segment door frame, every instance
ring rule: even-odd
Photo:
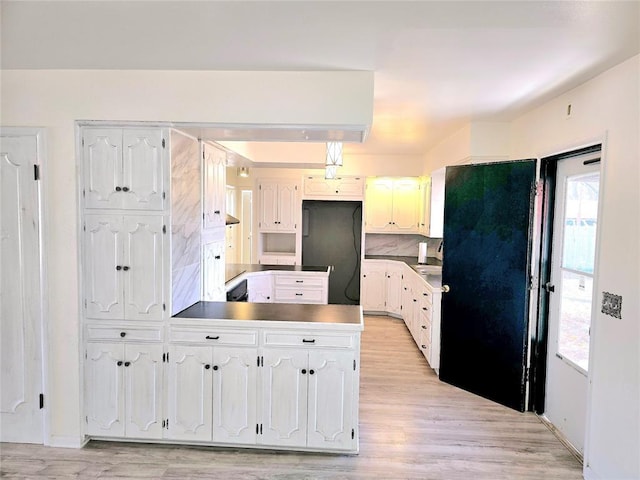
[[[540,180],[542,184],[542,213],[540,221],[540,240],[538,244],[539,249],[538,276],[537,287],[538,291],[536,328],[532,329],[530,342],[531,346],[530,377],[529,387],[530,391],[528,409],[539,415],[544,414],[545,410],[548,340],[549,294],[543,286],[550,281],[555,197],[557,170],[557,162],[561,160],[600,151],[600,170],[601,182],[598,209],[599,222],[601,221],[604,178],[605,153],[606,143],[604,138],[600,138],[583,145],[540,158]],[[593,321],[596,312],[598,285],[598,274],[594,278],[593,289],[594,293],[591,312]],[[601,227],[596,231],[596,242],[595,265],[599,263],[599,246],[601,242]],[[590,348],[589,356],[588,393],[590,389],[593,362],[592,348]],[[591,332],[591,339],[595,334],[595,329],[592,323]],[[589,398],[587,398],[587,413],[590,408]]]
[[[51,445],[51,426],[49,405],[50,401],[49,376],[49,366],[51,362],[49,356],[50,325],[48,320],[50,315],[47,277],[48,273],[47,268],[47,249],[43,240],[48,237],[48,209],[44,200],[47,195],[48,185],[47,152],[47,142],[46,129],[41,127],[24,127],[0,126],[0,136],[6,136],[35,137],[37,152],[37,157],[35,161],[39,168],[38,197],[39,240],[39,262],[38,260],[40,290],[39,301],[40,305],[39,314],[39,321],[41,332],[40,352],[41,356],[41,383],[44,400],[42,411],[43,432],[42,445]]]

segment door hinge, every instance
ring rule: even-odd
[[[166,355],[166,361],[168,364],[169,360],[169,352],[167,352]]]
[[[86,197],[86,193],[84,188],[82,191],[82,195],[84,199]]]
[[[535,191],[535,196],[538,196],[542,195],[544,187],[544,184],[542,180],[537,180],[534,185]]]
[[[83,137],[81,140],[82,147],[83,146],[85,145],[85,141]]]
[[[354,358],[353,363],[353,369],[355,372],[356,368],[356,361]]]
[[[163,137],[162,142],[162,148],[165,148],[166,144],[165,145],[165,140]]]
[[[39,165],[35,164],[34,165],[34,180],[36,181],[40,180],[40,174]]]
[[[85,416],[85,421],[88,425],[88,416]]]
[[[163,303],[162,305],[163,311],[166,311],[166,303]]]
[[[257,356],[257,367],[260,367],[260,356]]]
[[[162,428],[165,428],[165,425],[166,423],[164,419],[162,421]]]
[[[354,439],[355,437],[355,429],[352,429],[351,434],[351,438]]]
[[[167,234],[165,233],[167,232],[166,225],[163,225],[163,229],[162,227],[163,234]]]
[[[162,358],[162,362],[165,363],[166,359],[166,355],[167,354],[163,353]]]
[[[42,409],[44,408],[44,395],[45,394],[41,393],[39,395],[39,408]]]
[[[166,192],[164,191],[163,190],[162,195],[163,200],[166,199]]]

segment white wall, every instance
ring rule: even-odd
[[[3,126],[36,126],[46,128],[48,146],[46,193],[48,237],[44,239],[47,258],[47,280],[49,288],[49,333],[50,355],[48,366],[50,391],[48,395],[51,417],[51,443],[61,445],[79,445],[81,426],[80,408],[78,251],[76,151],[74,121],[81,120],[197,122],[202,123],[253,123],[275,125],[289,124],[370,125],[372,117],[373,77],[372,72],[237,72],[145,71],[2,70],[0,118]]]
[[[596,268],[597,288],[594,292],[598,309],[592,324],[590,388],[585,451],[585,477],[597,479],[640,479],[640,187],[640,97],[640,56],[636,56],[575,89],[518,118],[512,125],[511,140],[511,158],[549,155],[605,139],[603,154],[604,175],[601,186],[602,212],[599,222],[601,233],[600,253]],[[622,319],[616,319],[599,312],[603,291],[623,296]],[[567,103],[572,103],[572,116],[566,119]]]

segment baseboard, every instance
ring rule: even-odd
[[[85,438],[77,436],[65,436],[54,435],[50,436],[48,446],[62,448],[73,448],[78,449],[83,447],[88,442]]]
[[[538,417],[541,421],[558,439],[570,452],[581,464],[584,464],[583,454],[566,438],[564,434],[557,429],[546,417],[542,415],[538,415]]]

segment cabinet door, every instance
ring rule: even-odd
[[[106,215],[86,215],[84,229],[84,251],[85,259],[84,272],[85,276],[84,287],[84,304],[86,316],[90,318],[109,319],[124,319],[124,293],[123,278],[125,273],[122,269],[124,262],[122,216]]]
[[[420,199],[420,190],[418,181],[414,178],[408,179],[399,179],[394,181],[393,192],[393,211],[392,215],[394,230],[403,233],[418,233],[418,218]]]
[[[226,221],[225,197],[226,191],[226,154],[223,150],[208,144],[204,144],[203,147],[203,192],[204,228],[223,227]]]
[[[165,202],[165,170],[163,138],[161,129],[147,129],[127,128],[123,130],[122,165],[122,208],[141,210],[163,210]]]
[[[125,287],[125,318],[140,320],[159,320],[163,319],[164,301],[164,271],[163,266],[164,244],[164,218],[159,216],[126,215],[124,219],[124,258],[123,275]]]
[[[333,197],[337,196],[337,184],[335,180],[331,180],[320,177],[309,176],[304,178],[304,183],[303,188],[305,197]]]
[[[430,236],[430,225],[431,191],[431,179],[428,177],[422,179],[420,187],[421,192],[419,216],[419,233],[425,236]]]
[[[366,219],[365,226],[366,232],[383,232],[392,231],[393,193],[393,180],[386,178],[376,178],[368,181],[366,186],[365,201]]]
[[[169,428],[167,434],[168,438],[186,440],[211,441],[212,437],[212,348],[192,346],[187,347],[177,346],[169,346],[168,394],[168,414]]]
[[[369,263],[365,261],[362,264],[362,283],[361,302],[362,306],[365,311],[386,311],[385,301],[386,303],[386,265],[383,263]]]
[[[255,275],[251,276],[247,279],[248,299],[249,302],[262,303],[273,303],[273,288],[272,275],[268,275]]]
[[[263,231],[276,231],[278,226],[278,204],[279,200],[278,193],[278,186],[276,182],[264,181],[259,184],[259,198],[258,213],[259,229]]]
[[[162,427],[163,365],[162,361],[163,345],[126,345],[124,369],[125,377],[125,431],[127,437],[157,439],[162,439]]]
[[[354,364],[355,356],[353,352],[313,351],[309,353],[308,426],[308,433],[307,446],[312,448],[345,449],[352,449],[355,441],[352,437],[352,431],[355,427],[354,422]]]
[[[86,433],[90,435],[123,437],[125,433],[125,415],[123,370],[124,358],[124,346],[120,344],[96,344],[90,343],[87,347],[87,353],[85,361],[85,394],[87,425]]]
[[[398,266],[388,266],[386,273],[386,311],[397,315],[401,315],[402,299],[402,265]]]
[[[297,202],[297,185],[294,183],[283,183],[278,186],[278,219],[277,230],[282,231],[295,232],[296,228],[296,221],[297,213],[300,209]]]
[[[225,240],[216,240],[203,245],[203,255],[202,259],[203,277],[203,298],[207,301],[226,301],[225,280]]]
[[[262,390],[261,421],[263,429],[258,441],[263,444],[278,446],[306,446],[307,424],[308,353],[304,350],[264,349],[264,368],[261,368],[262,380]]]
[[[213,442],[244,444],[256,444],[257,370],[257,348],[214,347],[213,359]]]
[[[86,208],[120,208],[123,194],[122,189],[122,130],[110,128],[87,128],[83,130],[83,150],[84,204]]]

